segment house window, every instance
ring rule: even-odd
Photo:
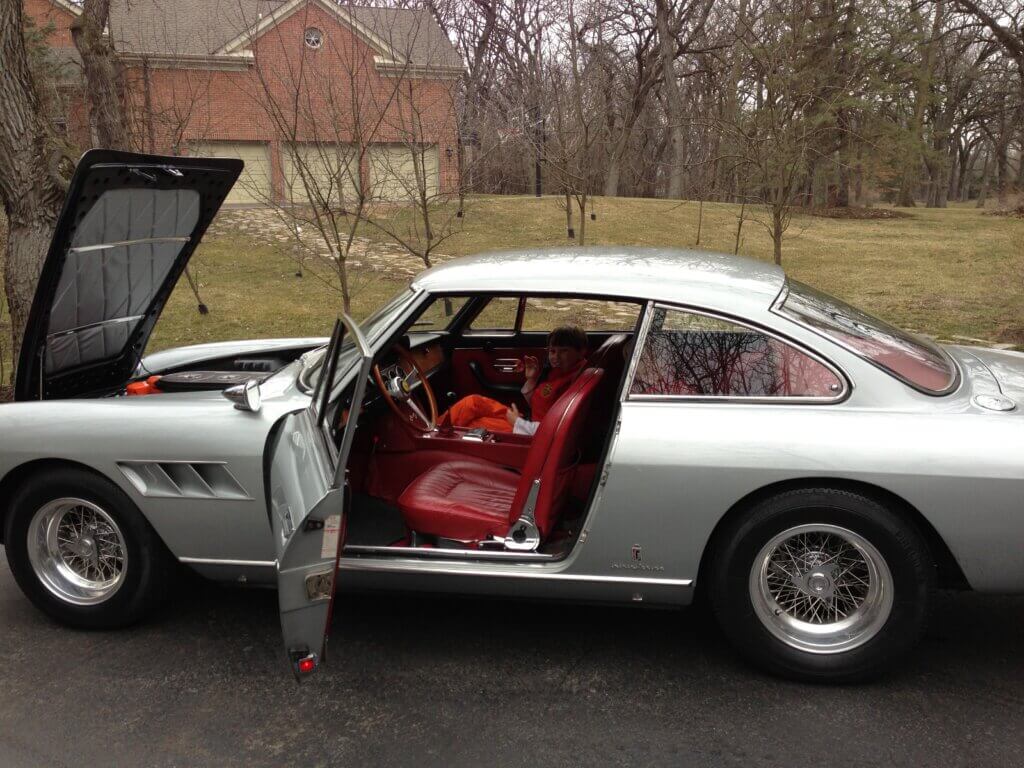
[[[310,48],[315,50],[321,48],[323,43],[323,33],[317,28],[310,27],[305,30],[304,37],[305,44]]]

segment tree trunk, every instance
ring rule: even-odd
[[[567,239],[575,239],[575,231],[573,225],[573,201],[570,194],[567,190],[565,193],[564,199],[566,214],[566,219]]]
[[[780,206],[774,205],[772,211],[772,225],[773,257],[775,265],[782,265],[782,246],[784,230],[783,223],[783,211]]]
[[[903,207],[914,207],[914,193],[920,173],[922,161],[924,115],[930,98],[931,81],[934,73],[934,48],[939,39],[944,12],[944,0],[936,0],[930,35],[921,45],[921,61],[918,71],[914,103],[914,110],[910,130],[910,151],[906,151],[898,204]],[[917,10],[913,15],[919,19]]]
[[[612,150],[609,156],[607,175],[604,187],[604,196],[614,197],[618,195],[619,182],[621,163],[628,140],[630,131],[627,126],[623,126],[619,135],[612,146]]]
[[[975,207],[981,209],[985,207],[990,177],[990,154],[986,151],[984,161],[982,175],[978,200]]]
[[[85,76],[91,126],[98,144],[103,148],[122,149],[127,147],[126,132],[121,101],[116,56],[109,39],[103,37],[103,32],[108,23],[110,0],[84,0],[81,13],[71,25],[71,32],[74,43],[82,59],[83,72]]]
[[[1007,136],[1008,132],[1004,123],[1003,129],[1000,134],[996,147],[996,165],[997,195],[999,204],[1003,206],[1007,205],[1009,186],[1009,180],[1010,174],[1009,170],[1008,147],[1009,142]]]
[[[3,258],[4,289],[11,318],[12,354],[16,366],[24,329],[41,267],[46,255],[64,195],[64,188],[56,170],[57,152],[48,135],[46,119],[39,111],[40,100],[30,70],[23,34],[23,3],[3,1],[0,5],[0,102],[5,106],[0,113],[0,196],[8,221],[9,230]]]
[[[674,66],[676,45],[675,38],[669,23],[670,9],[667,0],[655,0],[658,33],[660,47],[659,51],[665,91],[666,113],[670,144],[670,163],[668,171],[668,198],[681,199],[685,172],[684,158],[685,154],[685,136],[681,123],[681,100],[678,82],[675,76]]]

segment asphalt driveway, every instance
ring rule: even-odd
[[[918,653],[893,675],[873,685],[837,688],[793,684],[762,676],[737,660],[700,610],[663,611],[401,596],[343,596],[327,666],[317,679],[299,688],[280,657],[275,594],[189,582],[153,622],[116,633],[76,632],[54,625],[22,598],[4,562],[0,562],[0,766],[386,765],[449,766],[559,765],[908,766],[1020,766],[1024,747],[1024,599],[944,593],[939,596],[932,629]]]

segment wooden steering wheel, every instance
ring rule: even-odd
[[[431,431],[435,429],[438,418],[438,410],[435,396],[425,372],[410,351],[400,344],[395,344],[392,349],[400,357],[401,365],[386,367],[384,375],[378,365],[374,364],[372,371],[376,383],[388,405],[403,425],[414,431]],[[417,399],[414,387],[419,382],[428,402],[428,407],[423,409]]]

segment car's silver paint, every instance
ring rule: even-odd
[[[206,343],[172,348],[143,356],[134,374],[138,377],[167,372],[217,359],[247,355],[262,355],[303,351],[325,345],[329,340],[324,337],[302,337],[298,338],[259,339]]]
[[[988,411],[971,402],[978,393],[1001,393],[1024,404],[1024,354],[949,346],[963,376],[959,390],[939,398],[919,393],[840,346],[769,310],[784,283],[781,271],[764,263],[707,254],[662,250],[582,249],[490,255],[451,262],[423,273],[413,285],[421,291],[391,322],[394,328],[434,293],[499,292],[554,292],[641,298],[724,314],[768,330],[816,352],[845,374],[852,386],[844,402],[828,404],[772,404],[706,401],[640,402],[625,395],[607,467],[579,542],[567,558],[552,563],[458,562],[364,555],[343,557],[341,585],[595,599],[688,602],[710,534],[730,508],[747,495],[777,482],[843,479],[881,488],[913,505],[946,542],[973,588],[988,591],[1024,590],[1024,560],[1018,554],[1024,523],[1024,409],[1003,413]],[[264,444],[274,421],[307,406],[310,399],[295,386],[298,364],[290,365],[264,383],[264,406],[259,414],[241,413],[216,393],[4,405],[0,409],[0,478],[25,461],[60,457],[93,467],[129,492],[176,555],[208,574],[232,579],[268,570],[250,563],[274,561],[262,481]],[[222,460],[254,498],[253,502],[142,499],[116,469],[117,460]],[[192,352],[168,351],[164,358],[186,364]],[[388,334],[370,340],[375,350]]]
[[[729,311],[742,317],[748,312],[766,309],[781,291],[786,277],[780,268],[761,261],[700,251],[659,248],[588,247],[576,249],[546,249],[491,252],[453,260],[427,270],[414,279],[414,286],[428,292],[464,293],[483,292],[526,293],[568,293],[658,300]]]
[[[14,403],[0,406],[0,433],[3,437],[3,449],[0,453],[0,477],[29,462],[50,459],[73,462],[95,470],[121,488],[136,503],[175,556],[273,561],[263,481],[263,454],[268,433],[278,418],[309,405],[309,397],[295,388],[296,363],[262,383],[264,403],[260,413],[240,412],[218,392],[177,393],[146,397],[127,397]],[[119,461],[222,461],[252,499],[234,499],[144,498],[118,467]]]

